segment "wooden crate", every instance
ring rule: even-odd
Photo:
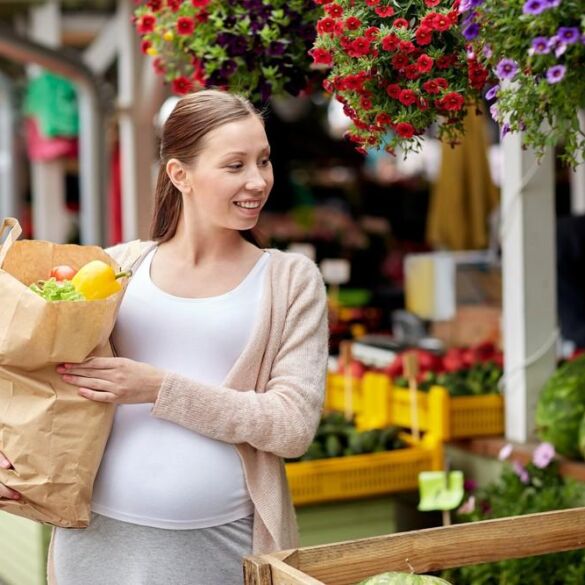
[[[585,548],[585,507],[567,510],[550,512],[401,533],[334,544],[302,548],[244,559],[244,585],[353,585],[370,576],[388,571],[402,571],[420,574],[451,568]]]

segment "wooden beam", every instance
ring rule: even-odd
[[[567,510],[477,522],[396,534],[329,545],[324,545],[298,549],[299,571],[327,585],[352,585],[369,576],[388,571],[402,571],[420,574],[451,568],[585,548],[585,507]],[[315,585],[315,581],[299,581]]]

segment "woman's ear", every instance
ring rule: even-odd
[[[166,163],[166,171],[173,185],[182,193],[186,193],[189,191],[190,187],[188,183],[188,177],[185,169],[181,162],[178,159],[172,158]]]

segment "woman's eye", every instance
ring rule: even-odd
[[[238,170],[242,168],[242,165],[240,163],[236,163],[238,164],[228,165],[228,168],[234,170]]]
[[[262,160],[262,165],[264,166],[268,166],[271,162],[270,158],[269,158]]]

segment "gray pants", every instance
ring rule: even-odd
[[[243,581],[242,557],[252,553],[252,516],[215,527],[191,530],[169,530],[142,526],[119,521],[93,513],[90,525],[87,529],[55,529],[53,547],[54,568],[57,585],[241,585]]]

